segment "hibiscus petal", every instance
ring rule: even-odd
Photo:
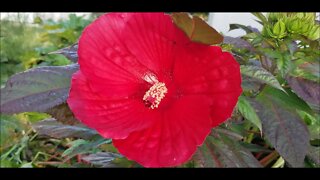
[[[69,106],[77,119],[78,119],[90,127],[97,130],[100,134],[106,138],[123,138],[127,137],[129,133],[146,128],[152,125],[153,123],[152,119],[156,119],[158,112],[149,110],[145,107],[141,99],[130,98],[129,96],[116,99],[112,99],[106,96],[102,96],[92,91],[90,83],[80,70],[73,75],[69,97],[67,101]],[[117,86],[110,86],[109,91],[116,94]],[[130,84],[128,83],[126,88],[128,95],[130,94]],[[135,92],[134,87],[132,92]]]
[[[84,30],[79,41],[79,57],[80,71],[73,75],[72,84],[68,101],[69,106],[77,118],[90,127],[96,129],[102,136],[113,139],[114,144],[122,154],[134,160],[147,167],[162,167],[179,165],[189,159],[208,134],[212,126],[218,125],[229,117],[241,92],[241,83],[239,66],[229,53],[222,53],[221,48],[193,42],[179,29],[174,25],[171,18],[163,13],[110,13],[101,16]],[[165,83],[168,91],[158,108],[152,109],[145,106],[142,100],[145,92],[158,81]]]
[[[184,33],[173,24],[171,18],[163,13],[108,13],[100,17],[86,28],[82,34],[79,43],[79,62],[82,72],[90,79],[101,79],[110,81],[125,82],[141,82],[146,74],[151,73],[161,76],[163,71],[168,70],[171,66],[175,43],[184,43],[188,40]]]
[[[125,30],[126,34],[123,34],[123,39],[130,52],[135,55],[138,59],[143,60],[147,67],[153,70],[157,75],[161,76],[165,73],[172,70],[173,60],[175,55],[177,54],[175,49],[176,45],[184,45],[190,41],[186,35],[178,27],[174,25],[170,16],[163,13],[139,13],[135,14],[131,14],[132,18],[128,21]]]
[[[241,85],[241,81],[240,66],[229,52],[222,52],[220,47],[196,46],[197,50],[193,51],[188,50],[188,47],[181,48],[181,51],[184,51],[183,56],[184,61],[176,61],[176,66],[180,67],[183,71],[177,68],[174,72],[174,77],[182,90],[183,94],[197,95],[207,95],[208,99],[212,99],[211,100],[212,128],[220,124],[230,117],[233,110],[237,102],[239,96],[242,92]]]
[[[176,166],[190,159],[196,150],[197,146],[201,145],[211,129],[210,106],[208,99],[204,96],[184,96],[173,103],[171,107],[163,111],[161,117],[150,127],[146,129],[132,133],[125,139],[114,139],[113,142],[118,151],[130,159],[134,160],[146,167],[153,167]]]
[[[123,37],[125,24],[129,21],[132,15],[124,13],[109,13],[100,17],[86,28],[81,35],[79,42],[79,51],[78,49],[80,69],[88,79],[91,79],[103,81],[111,81],[124,83],[131,82],[140,83],[144,81],[143,78],[144,74],[150,71],[150,69],[144,65],[143,61],[139,60],[129,51],[124,43]],[[92,88],[96,88],[94,85]]]
[[[202,44],[192,42],[186,45],[176,46],[176,53],[179,55],[175,57],[175,62],[173,74],[173,78],[175,82],[181,86],[185,86],[187,84],[192,84],[195,79],[203,77],[206,72],[215,68],[219,67],[224,62],[216,59],[220,58],[222,54],[221,48],[216,46],[209,46]]]

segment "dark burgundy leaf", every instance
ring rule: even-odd
[[[39,122],[34,124],[33,123],[33,127],[37,132],[40,136],[43,136],[55,138],[59,139],[64,138],[72,138],[72,137],[76,138],[89,139],[99,134],[95,131],[96,130],[90,129],[80,124],[76,126],[65,125],[52,118],[51,118]]]
[[[241,145],[245,148],[251,152],[255,152],[257,153],[259,152],[269,153],[273,152],[269,149],[265,147],[255,144],[243,142],[240,142]]]
[[[251,52],[255,52],[255,49],[254,48],[250,43],[243,39],[239,37],[233,37],[225,36],[223,42],[225,44],[230,44],[232,45],[236,48],[242,49],[246,49],[250,51]]]
[[[209,135],[204,143],[201,147],[200,147],[196,153],[193,158],[197,167],[263,167],[258,161],[252,154],[252,153],[243,147],[239,142],[232,139],[222,134],[219,134],[214,137]]]
[[[307,152],[309,141],[309,134],[308,130],[306,126],[295,112],[293,110],[292,112],[277,103],[272,94],[263,93],[258,96],[258,100],[250,100],[251,104],[255,107],[257,113],[261,120],[262,124],[263,133],[264,135],[279,153],[288,163],[294,167],[303,167],[303,162]]]
[[[63,55],[71,61],[75,63],[78,62],[78,52],[77,54],[78,48],[78,43],[76,43],[70,46],[56,51],[49,53],[50,54],[59,54]]]
[[[261,67],[249,65],[241,65],[240,68],[241,68],[241,72],[242,76],[247,76],[251,78],[255,79],[263,83],[265,83],[276,88],[281,90],[284,91],[279,82],[274,75],[265,69]]]
[[[214,129],[214,133],[211,134],[218,133],[219,133],[229,137],[235,140],[243,140],[243,136],[237,133],[227,129],[218,127]]]
[[[288,83],[292,89],[296,94],[304,100],[312,104],[319,105],[320,103],[320,84],[317,83],[303,78],[297,77],[289,76],[285,79],[289,82]]]
[[[60,66],[50,66],[34,68],[24,72],[16,74],[9,78],[4,88],[0,90],[1,98],[1,107],[0,112],[8,114],[24,112],[44,112],[53,107],[60,104],[64,103],[68,97],[70,85],[71,78],[73,73],[77,71],[79,68],[78,64],[72,64],[74,65]]]
[[[241,87],[242,87],[244,91],[252,91],[252,92],[256,91],[260,88],[263,83],[264,85],[264,83],[258,80],[242,74],[242,78]]]
[[[122,156],[120,154],[108,152],[97,152],[99,153],[92,154],[82,157],[82,161],[83,160],[93,165],[104,167],[116,167],[114,166],[116,165],[111,162],[117,158],[121,158]]]

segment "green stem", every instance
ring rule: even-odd
[[[248,135],[244,138],[244,142],[251,143],[254,138],[255,133],[254,132],[258,131],[258,128],[254,127],[253,127],[249,124],[246,126],[245,125],[245,129],[247,129]],[[252,130],[249,129],[252,127],[252,129]]]
[[[12,148],[0,157],[2,159],[6,159],[18,146],[18,144],[15,144]]]
[[[278,159],[272,167],[273,168],[279,168],[284,166],[285,162],[283,158],[281,157],[278,158]]]
[[[52,155],[41,152],[38,152],[35,156],[31,162],[32,163],[34,163],[35,159],[36,161],[40,155],[42,155],[46,158],[51,156]]]

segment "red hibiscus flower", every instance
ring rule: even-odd
[[[95,129],[105,138],[112,138],[114,146],[125,156],[129,159],[134,160],[146,167],[164,167],[180,165],[191,158],[198,146],[202,144],[212,127],[217,126],[229,118],[237,101],[238,97],[242,93],[240,70],[239,66],[230,53],[222,52],[221,47],[211,46],[193,42],[173,22],[169,15],[162,13],[109,13],[100,17],[85,29],[79,41],[79,58],[80,70],[73,75],[71,88],[68,103],[76,118],[88,126]]]

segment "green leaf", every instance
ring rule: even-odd
[[[55,138],[59,139],[64,138],[73,138],[71,137],[77,138],[90,139],[97,135],[98,134],[95,130],[84,127],[80,125],[75,126],[65,125],[59,122],[52,118],[51,119],[47,119],[34,124],[33,123],[33,127],[37,132],[39,136],[43,136]]]
[[[20,139],[22,134],[20,133],[25,129],[22,122],[14,116],[4,115],[0,114],[0,152],[1,152],[5,149],[17,143]]]
[[[314,120],[311,125],[308,126],[309,132],[310,132],[311,140],[320,140],[320,115],[318,114],[317,113],[317,118],[314,118]]]
[[[204,144],[200,147],[196,153],[193,158],[197,167],[262,167],[261,165],[253,155],[236,141],[224,135],[220,134],[218,137],[208,136]]]
[[[284,166],[285,162],[285,160],[281,157],[279,157],[277,161],[276,161],[272,167],[273,168],[282,168]]]
[[[244,118],[248,120],[252,123],[257,127],[258,127],[261,132],[262,130],[262,128],[261,121],[257,115],[254,109],[250,104],[249,101],[247,101],[246,97],[242,96],[240,96],[238,100],[237,107],[239,111],[244,117]]]
[[[70,157],[70,158],[76,155],[82,153],[86,153],[90,151],[86,150],[80,150],[80,146],[81,146],[85,145],[89,143],[90,142],[82,139],[78,139],[76,140],[75,140],[67,144],[70,146],[70,147],[63,152],[62,157],[69,155],[73,155],[71,156]],[[76,151],[76,153],[72,153],[74,152]],[[90,148],[89,150],[91,150]]]
[[[71,147],[64,151],[62,155],[63,157],[67,156],[70,158],[71,158],[79,154],[91,153],[93,152],[100,151],[97,147],[103,144],[110,143],[111,143],[111,139],[105,139],[100,136],[95,136],[91,141],[80,139],[73,141],[70,143]]]
[[[307,62],[302,58],[306,57],[304,53],[301,58],[301,62],[303,62],[299,65],[298,65],[299,67],[294,69],[293,72],[291,72],[294,77],[299,77],[310,80],[315,82],[320,83],[320,63],[318,62]]]
[[[314,113],[310,107],[305,101],[300,98],[293,92],[290,89],[286,88],[285,87],[285,92],[279,90],[269,86],[268,86],[264,88],[262,95],[273,97],[274,102],[275,101],[283,107],[291,110],[299,110],[307,112],[310,114],[312,114]]]
[[[76,64],[73,65],[52,67],[41,67],[29,70],[12,76],[7,82],[5,87],[0,91],[1,97],[1,107],[0,112],[8,114],[14,113],[27,112],[44,112],[49,109],[66,101],[69,91],[71,78],[72,74],[78,70],[79,66]]]
[[[76,63],[77,61],[78,63],[78,43],[76,43],[72,45],[65,48],[60,49],[56,51],[49,53],[47,54],[60,54],[64,56],[70,60],[71,61]]]
[[[277,68],[278,68],[282,77],[286,77],[285,76],[292,68],[292,62],[290,58],[290,55],[288,54],[283,54],[278,58],[280,59],[276,59],[277,64]]]
[[[320,84],[303,78],[290,76],[287,76],[286,80],[294,92],[298,94],[297,95],[310,104],[319,105],[320,99]]]
[[[16,162],[8,160],[9,159],[0,159],[0,168],[19,168],[19,164],[16,163]]]
[[[258,50],[264,53],[268,58],[273,59],[280,59],[283,55],[283,53],[278,51],[276,51],[271,48],[266,48],[258,47]]]
[[[303,120],[304,118],[304,120],[308,127],[310,135],[310,140],[320,140],[320,114],[316,113],[318,114],[311,115],[308,113],[304,111],[298,111],[298,113]]]
[[[261,67],[248,65],[242,65],[240,66],[241,70],[241,73],[246,76],[248,76],[257,80],[263,83],[265,83],[276,88],[281,90],[284,91],[284,90],[281,86],[277,79],[268,71]]]
[[[260,20],[262,21],[260,22],[264,23],[261,25],[265,25],[268,24],[267,18],[261,13],[251,13],[258,18]]]
[[[116,153],[106,152],[98,152],[94,154],[90,154],[86,156],[83,156],[82,159],[83,160],[93,165],[103,167],[117,167],[116,165],[111,162],[117,158],[119,158],[124,157],[121,155]]]
[[[34,167],[32,163],[33,162],[27,162],[23,164],[19,167],[22,168],[33,168]]]
[[[238,24],[230,24],[229,27],[229,31],[235,30],[236,29],[240,29],[244,30],[247,34],[250,33],[252,33],[254,31],[248,27],[244,25]]]
[[[24,112],[26,113],[21,113],[16,115],[17,117],[18,118],[22,120],[25,120],[30,122],[33,123],[46,119],[51,117],[51,116],[45,113],[31,112]]]
[[[288,163],[294,167],[302,167],[307,151],[309,143],[310,138],[309,133],[306,126],[299,117],[294,111],[290,111],[284,107],[275,100],[277,98],[272,94],[263,92],[257,97],[257,101],[252,101],[257,113],[261,120],[262,124],[262,128],[265,136],[278,152]]]
[[[194,15],[192,19],[189,15],[190,14],[184,13],[173,13],[171,16],[173,20],[173,21],[181,30],[185,32],[188,37],[193,41],[201,43],[210,45],[214,44],[218,44],[222,42],[224,37],[213,28],[200,18]]]

